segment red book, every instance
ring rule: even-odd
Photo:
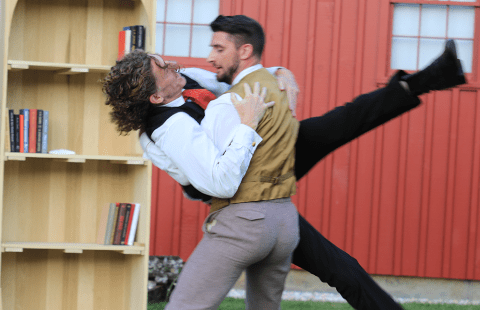
[[[134,212],[136,205],[137,204],[133,203],[131,205],[130,215],[128,219],[126,235],[125,239],[125,243],[127,246],[128,242],[131,228]]]
[[[118,55],[117,60],[121,60],[124,56],[125,52],[125,47],[126,31],[123,30],[119,32],[118,47]]]
[[[132,204],[128,203],[126,205],[126,211],[124,219],[124,223],[122,229],[121,237],[120,242],[121,245],[125,245],[126,243],[125,241],[127,240],[128,243],[128,239],[126,239],[127,232],[128,227],[128,223],[130,220],[131,210]]]
[[[19,116],[19,133],[20,141],[19,139],[20,145],[19,143],[20,148],[20,152],[23,153],[24,153],[24,130],[23,132],[24,124],[24,116],[25,115],[21,114]]]
[[[125,219],[126,209],[126,203],[121,203],[119,209],[118,213],[118,217],[115,229],[114,239],[113,244],[116,245],[120,245],[122,231]]]
[[[37,130],[37,109],[30,109],[29,116],[29,153],[36,153]]]

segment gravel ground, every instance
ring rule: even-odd
[[[286,291],[284,291],[282,298],[284,300],[311,301],[332,302],[347,302],[340,296],[342,295],[334,293],[314,292]],[[439,299],[431,300],[433,299],[415,298],[396,298],[394,299],[400,303],[415,303],[438,304],[447,304],[470,305],[480,305],[480,300],[469,300]],[[227,296],[233,298],[245,298],[245,291],[237,289],[232,289]]]

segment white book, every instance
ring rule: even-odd
[[[126,55],[131,52],[131,30],[125,30],[125,51],[124,55]]]
[[[136,203],[132,219],[131,227],[130,229],[128,241],[127,245],[133,245],[135,238],[137,228],[139,219],[140,204]]]
[[[43,114],[43,125],[42,140],[41,153],[48,153],[48,137],[49,117],[49,111],[44,111]]]
[[[28,153],[29,151],[29,109],[23,109],[24,121],[24,129],[23,127],[24,135],[24,153]]]

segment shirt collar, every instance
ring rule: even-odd
[[[180,96],[180,97],[168,103],[169,104],[162,105],[162,107],[178,107],[182,106],[185,102],[185,101],[183,97],[184,96]]]
[[[236,84],[242,80],[240,79],[242,79],[249,74],[262,68],[263,68],[262,64],[256,64],[256,65],[249,67],[240,72],[234,80],[233,79],[232,86]]]

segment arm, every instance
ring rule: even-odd
[[[196,68],[185,68],[181,72],[196,81],[203,87],[213,93],[218,97],[225,92],[229,90],[231,86],[229,84],[222,82],[218,82],[216,78],[216,74],[207,70]],[[270,67],[266,69],[270,72],[269,73],[277,77],[280,89],[287,91],[287,95],[291,106],[291,110],[295,112],[296,100],[299,90],[293,74],[290,70],[280,67]]]
[[[211,140],[203,129],[198,123],[185,113],[178,113],[169,118],[165,123],[154,131],[152,135],[152,141],[143,133],[140,138],[140,142],[145,152],[144,157],[148,158],[158,167],[168,173],[178,182],[183,185],[192,185],[203,193],[214,196],[224,198],[233,197],[247,169],[254,151],[262,140],[254,130],[265,112],[274,103],[264,103],[266,89],[261,93],[257,84],[253,95],[250,91],[250,87],[246,86],[246,98],[240,102],[235,98],[234,102],[239,112],[233,108],[233,113],[224,114],[219,121],[228,124],[235,123],[224,133],[229,140],[225,149],[220,151]]]
[[[155,132],[152,136],[157,146],[164,151],[166,155],[181,174],[186,176],[189,183],[202,192],[215,197],[228,198],[234,195],[247,169],[254,152],[261,139],[250,127],[240,124],[232,128],[231,135],[232,139],[225,151],[221,152],[206,134],[198,123],[183,113],[178,113],[184,115],[183,119],[177,118],[170,124],[164,123],[169,126],[162,140]]]

